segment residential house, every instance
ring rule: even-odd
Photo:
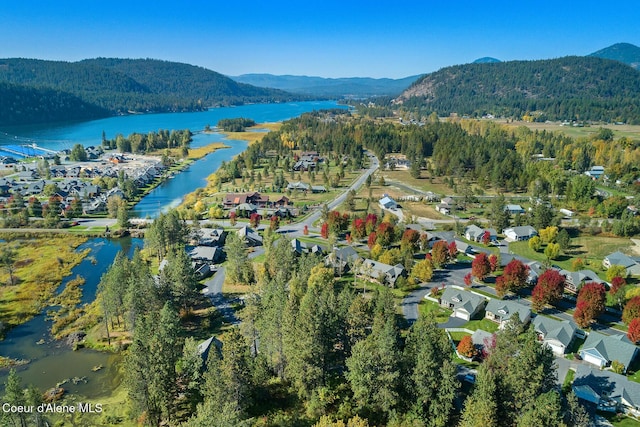
[[[525,210],[519,205],[515,204],[507,204],[504,209],[511,215],[521,214],[525,214]]]
[[[228,209],[245,203],[254,205],[260,208],[267,207],[269,201],[269,197],[256,192],[250,193],[230,193],[226,194],[223,201],[224,207]]]
[[[640,275],[640,264],[633,259],[627,255],[621,252],[617,251],[606,256],[603,260],[602,264],[605,269],[609,269],[613,265],[619,265],[625,267],[628,275],[632,276],[636,276]]]
[[[219,228],[201,228],[196,232],[192,233],[191,240],[194,244],[194,246],[213,246],[222,247],[226,239],[227,232],[223,229]]]
[[[207,361],[210,352],[212,348],[216,351],[220,352],[222,348],[222,342],[218,340],[215,336],[213,336],[198,345],[197,350],[202,359],[203,367],[204,367]]]
[[[284,195],[282,196],[273,202],[273,206],[277,208],[280,207],[284,207],[289,206],[290,202],[290,199]]]
[[[598,410],[609,412],[616,412],[620,411],[636,417],[640,416],[640,383],[630,380],[623,375],[618,374],[611,371],[595,369],[581,364],[577,368],[572,385],[573,390],[577,398],[595,405]]]
[[[577,293],[582,284],[589,282],[593,282],[602,284],[606,283],[600,279],[595,272],[587,269],[580,270],[576,272],[572,272],[567,270],[562,269],[559,273],[565,276],[565,291],[573,293]]]
[[[379,201],[379,204],[381,208],[385,209],[389,209],[393,210],[397,209],[397,202],[392,198],[385,194]]]
[[[474,224],[472,224],[465,228],[465,239],[476,242],[482,242],[486,233],[489,232],[489,241],[497,241],[497,233],[495,229],[489,228],[485,229],[478,226]]]
[[[507,241],[519,241],[528,240],[534,236],[538,234],[535,228],[529,225],[524,226],[520,226],[508,228],[502,231]]]
[[[322,185],[313,185],[315,186],[311,186],[311,189],[312,193],[326,193],[327,191],[326,187],[325,187]]]
[[[286,189],[290,191],[307,191],[311,188],[309,184],[304,183],[300,181],[292,183],[288,183]]]
[[[340,275],[344,274],[350,266],[354,264],[356,260],[361,259],[361,257],[353,247],[349,246],[345,246],[338,248],[334,247],[332,252],[325,258],[325,265],[333,268],[336,274]]]
[[[221,249],[217,247],[213,246],[186,246],[185,249],[190,258],[194,262],[198,265],[207,264],[212,264],[218,261],[221,257]]]
[[[443,214],[448,215],[453,211],[454,211],[458,208],[454,199],[450,197],[446,197],[442,199],[441,199],[440,203],[436,205],[435,209],[439,212]]]
[[[606,335],[592,331],[587,338],[579,353],[582,359],[587,362],[602,368],[609,367],[614,360],[623,364],[625,373],[635,358],[637,354],[638,347],[633,344],[627,339],[626,335]]]
[[[579,330],[574,322],[567,320],[561,321],[539,315],[532,320],[532,324],[540,339],[543,343],[548,345],[557,356],[561,356],[565,354],[576,336]]]
[[[470,320],[476,317],[486,305],[487,301],[484,297],[465,290],[450,286],[445,288],[445,290],[440,298],[440,306],[454,310],[453,311],[453,316],[466,320]]]
[[[486,312],[485,317],[499,324],[501,330],[513,316],[517,316],[523,324],[528,323],[531,318],[531,309],[527,306],[513,301],[494,299],[490,299],[486,306],[485,311]]]
[[[302,241],[298,239],[292,239],[291,244],[292,248],[296,255],[311,254],[322,255],[324,251],[322,247],[317,244],[313,244]]]
[[[256,232],[252,229],[247,226],[245,226],[237,230],[238,236],[249,246],[253,247],[254,246],[262,246],[263,242],[262,236],[261,236]]]
[[[369,259],[365,259],[360,267],[359,274],[373,280],[377,281],[382,284],[394,287],[398,278],[406,276],[406,271],[403,265],[399,264],[393,266]]]
[[[590,170],[586,171],[585,174],[593,179],[599,179],[604,173],[604,166],[592,166]]]

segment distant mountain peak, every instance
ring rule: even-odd
[[[597,51],[587,56],[590,56],[613,60],[615,60],[626,64],[636,69],[640,69],[640,47],[629,43],[617,43],[606,48]]]
[[[496,58],[490,57],[481,57],[472,62],[475,63],[498,63],[502,62],[502,61]]]

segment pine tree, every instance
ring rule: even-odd
[[[465,402],[461,421],[458,427],[497,427],[502,424],[499,423],[498,410],[498,404],[496,400],[497,392],[496,378],[492,370],[488,369],[482,364],[478,370],[474,391]]]

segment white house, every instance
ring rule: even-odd
[[[579,331],[575,323],[568,320],[562,321],[539,315],[533,319],[532,324],[540,339],[551,348],[554,353],[559,356],[564,355]]]
[[[509,228],[502,231],[508,241],[519,241],[528,240],[534,236],[538,234],[535,228],[531,226],[527,225],[525,226],[521,226]]]
[[[470,320],[476,316],[483,309],[487,302],[485,298],[481,296],[465,290],[458,289],[454,287],[447,287],[440,298],[440,305],[453,310],[453,315],[464,320]]]
[[[387,195],[384,195],[379,201],[379,205],[384,209],[393,209],[391,210],[397,209],[397,202],[393,199]]]
[[[606,335],[592,331],[587,338],[579,353],[583,360],[600,368],[610,366],[613,361],[620,362],[624,367],[625,373],[635,358],[637,354],[638,347],[633,344],[627,339],[626,335]]]

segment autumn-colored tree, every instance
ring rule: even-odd
[[[370,234],[375,230],[377,226],[378,220],[377,216],[374,214],[368,214],[366,218],[365,219],[365,230],[366,234]]]
[[[411,274],[416,277],[423,282],[428,282],[432,279],[433,273],[433,265],[430,259],[425,259],[415,264]]]
[[[484,245],[488,245],[490,243],[491,239],[491,234],[489,231],[485,231],[482,236],[481,240]]]
[[[640,296],[635,296],[628,301],[625,306],[623,310],[622,317],[623,322],[629,325],[632,320],[640,317]]]
[[[471,286],[473,282],[473,277],[471,273],[467,273],[464,277],[464,284],[467,286]]]
[[[236,212],[230,212],[229,216],[230,224],[233,226],[235,226],[237,222],[237,216]]]
[[[303,229],[303,235],[307,236],[309,233],[308,225],[305,225]]]
[[[366,233],[365,221],[361,218],[357,218],[352,221],[351,228],[351,234],[354,239],[359,240],[365,237]]]
[[[627,336],[631,342],[636,343],[640,340],[640,318],[636,318],[630,321],[627,334]]]
[[[560,245],[556,243],[549,243],[546,247],[544,251],[544,255],[549,259],[555,259],[559,256],[560,252]]]
[[[620,265],[616,265],[614,264],[609,267],[606,272],[606,278],[608,282],[612,282],[614,278],[620,277],[621,278],[625,278],[627,275],[627,270],[624,266]]]
[[[449,243],[448,248],[449,256],[449,260],[452,261],[456,259],[458,251],[457,248],[456,242],[454,241],[453,241]]]
[[[574,271],[578,271],[584,268],[584,260],[581,258],[577,258],[572,261],[572,268]]]
[[[496,293],[499,298],[503,298],[510,289],[508,284],[504,276],[505,275],[501,275],[496,278],[495,287]]]
[[[377,236],[376,232],[374,232],[372,231],[369,235],[367,244],[370,250],[371,250],[374,245],[376,244]]]
[[[505,266],[504,271],[502,277],[504,278],[505,284],[508,290],[514,292],[526,287],[529,273],[529,267],[523,263],[519,260],[513,259]]]
[[[554,304],[562,298],[565,284],[565,277],[556,270],[554,269],[548,269],[539,276],[537,283],[532,292],[532,305],[535,311],[540,311],[546,304]]]
[[[471,274],[478,279],[482,281],[486,278],[490,271],[490,264],[488,258],[486,254],[482,252],[476,255],[476,256],[472,262],[472,269]]]
[[[418,231],[411,229],[406,229],[403,234],[401,239],[400,246],[402,252],[409,251],[413,253],[417,251],[420,234]]]
[[[536,252],[540,250],[542,243],[542,239],[538,236],[533,236],[530,240],[529,238],[528,244],[529,248]]]
[[[617,276],[619,277],[614,277],[611,281],[611,286],[607,295],[608,302],[612,304],[617,304],[622,311],[622,306],[625,301],[626,295],[626,281],[624,278]]]
[[[376,243],[377,243],[385,247],[390,245],[393,241],[394,231],[394,227],[391,223],[387,222],[381,222],[378,226],[376,230],[376,236],[377,234]]]
[[[576,308],[574,315],[574,319],[580,327],[586,327],[597,317],[604,311],[606,292],[604,285],[594,282],[590,282],[583,285],[578,294]]]
[[[448,260],[449,253],[446,241],[442,240],[438,240],[440,241],[435,242],[432,248],[431,252],[432,260],[434,264],[437,268],[441,268],[445,266]]]
[[[629,329],[627,332],[627,338],[633,343],[637,343],[640,339],[640,318],[636,318],[629,322]]]
[[[550,226],[543,229],[539,230],[539,235],[541,239],[544,243],[550,243],[554,242],[556,237],[558,233],[558,227],[554,226]]]
[[[494,273],[497,269],[499,264],[499,258],[495,254],[491,254],[488,258],[490,267],[490,272]]]
[[[249,218],[250,226],[255,229],[259,227],[261,217],[260,216],[258,213],[252,213]]]
[[[470,335],[465,335],[460,341],[457,347],[457,350],[459,354],[465,357],[470,358],[474,357],[476,355],[477,351],[473,343],[472,339]]]
[[[270,229],[273,231],[277,230],[279,228],[280,222],[280,217],[276,215],[273,215],[270,220]]]
[[[329,226],[327,222],[325,222],[321,225],[321,229],[320,233],[322,238],[327,239],[328,239],[329,235]]]

